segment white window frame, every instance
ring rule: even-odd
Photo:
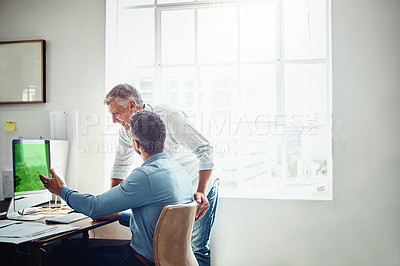
[[[285,109],[284,102],[284,70],[285,64],[290,63],[306,64],[315,63],[324,63],[327,67],[327,112],[328,116],[326,125],[318,125],[316,129],[327,129],[331,134],[332,94],[331,25],[331,0],[326,0],[326,22],[327,27],[326,36],[326,58],[320,59],[285,60],[283,49],[284,45],[283,41],[283,8],[282,8],[284,0],[241,0],[203,1],[178,3],[174,4],[157,4],[157,0],[155,0],[155,4],[129,7],[124,7],[121,9],[131,9],[154,8],[155,16],[155,58],[154,63],[151,67],[155,69],[155,79],[154,96],[156,102],[162,102],[163,94],[161,87],[162,80],[161,73],[162,62],[161,61],[161,13],[165,11],[179,9],[185,9],[238,5],[242,2],[251,3],[258,3],[273,2],[278,3],[275,8],[280,9],[276,18],[276,27],[281,30],[276,30],[276,48],[277,60],[261,62],[263,64],[276,64],[277,100],[277,114],[283,114]],[[117,42],[118,0],[106,0],[106,67],[105,92],[108,92],[115,84],[117,69]],[[327,168],[328,188],[328,195],[321,197],[314,197],[285,194],[273,195],[233,195],[223,194],[220,196],[230,197],[255,198],[292,199],[332,200],[333,196],[332,181],[333,168],[332,161],[332,141],[328,148]],[[105,168],[105,188],[109,189],[109,176],[110,162]],[[198,69],[194,83],[196,93],[198,91]],[[113,161],[114,153],[106,154],[106,161]],[[286,150],[286,141],[281,141],[281,145],[282,152]],[[286,156],[281,154],[282,165],[286,165]],[[114,141],[112,136],[106,135],[106,142]],[[223,65],[231,65],[236,66],[241,63],[239,61],[235,63],[228,63]],[[106,123],[107,131],[109,131],[110,123]],[[196,61],[194,64],[197,70],[199,65]],[[195,99],[196,109],[200,109]],[[283,122],[279,117],[277,123]],[[195,19],[196,21],[197,10],[195,9]],[[195,47],[196,57],[197,59],[197,47]],[[286,171],[286,167],[282,167],[282,171]],[[286,136],[282,134],[282,139],[284,140]],[[187,65],[173,65],[176,66],[189,66]],[[240,59],[240,53],[236,57]],[[197,46],[197,42],[195,39],[195,46]],[[286,173],[282,174],[286,178]]]

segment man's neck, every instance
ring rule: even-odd
[[[164,152],[163,151],[150,154],[151,153],[147,153],[145,152],[143,150],[141,155],[144,163],[148,158],[149,158],[154,155],[160,153]]]

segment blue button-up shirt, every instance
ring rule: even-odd
[[[68,205],[80,212],[93,218],[99,217],[130,209],[131,209],[133,214],[130,218],[130,226],[132,234],[131,245],[134,250],[148,259],[154,262],[153,257],[152,246],[154,230],[160,214],[164,206],[168,205],[186,203],[190,202],[193,197],[192,188],[186,171],[177,163],[170,159],[167,153],[159,153],[152,156],[145,161],[142,166],[136,169],[119,185],[100,195],[96,196],[76,192],[66,187],[63,187],[60,194],[61,198],[66,201]]]

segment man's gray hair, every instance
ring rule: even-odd
[[[104,104],[109,105],[114,98],[116,102],[126,108],[130,100],[133,100],[136,104],[136,106],[140,109],[144,107],[143,101],[140,94],[136,88],[126,83],[124,84],[120,84],[115,86],[106,96],[104,100]]]

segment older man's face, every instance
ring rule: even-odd
[[[129,130],[130,128],[129,121],[130,123],[130,117],[136,110],[136,105],[132,107],[131,103],[130,105],[129,103],[127,107],[124,107],[120,105],[113,99],[108,106],[109,113],[112,115],[113,123],[119,123],[126,129],[124,130]]]

